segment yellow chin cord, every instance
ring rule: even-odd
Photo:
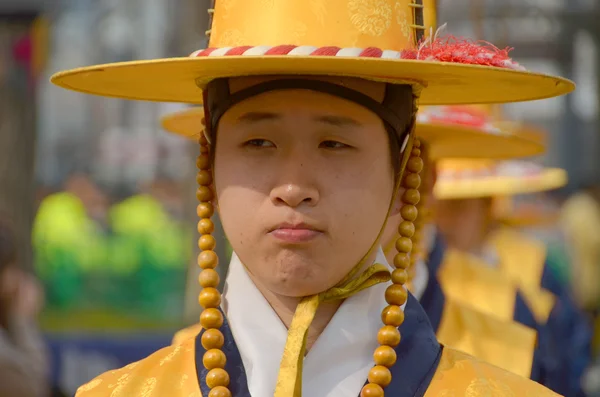
[[[308,330],[314,318],[320,303],[345,299],[361,291],[377,284],[390,281],[391,275],[386,265],[376,263],[371,266],[357,278],[350,281],[341,286],[332,288],[320,294],[303,298],[297,307],[290,326],[280,367],[274,397],[300,397],[302,393],[302,369],[306,348]]]

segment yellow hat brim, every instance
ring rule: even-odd
[[[64,88],[85,93],[126,99],[197,104],[202,103],[202,92],[200,87],[217,78],[257,75],[324,75],[354,77],[393,83],[413,82],[424,86],[420,100],[420,104],[429,105],[488,103],[502,103],[535,100],[557,96],[571,92],[575,87],[573,82],[563,78],[530,72],[486,66],[413,60],[324,56],[243,56],[173,58],[105,64],[59,72],[50,78],[53,83]]]
[[[429,154],[432,159],[451,158],[480,158],[501,159],[518,158],[538,155],[544,153],[544,146],[518,134],[506,133],[493,134],[476,128],[438,123],[418,123],[416,129],[416,135],[421,138],[430,145]],[[204,116],[203,107],[196,107],[165,116],[161,120],[162,126],[165,130],[190,139],[198,139],[201,128],[201,120]]]
[[[514,227],[529,227],[550,225],[554,224],[559,221],[560,215],[557,211],[554,213],[537,213],[515,214],[513,215],[509,214],[499,217],[499,221],[506,225]]]
[[[428,122],[426,123],[417,123],[416,134],[430,145],[429,155],[431,159],[458,158],[472,158],[509,159],[536,156],[544,153],[545,148],[542,144],[517,133],[509,133],[502,131],[498,133],[490,133],[474,127]]]
[[[567,181],[567,174],[565,170],[556,168],[547,168],[542,171],[540,175],[533,177],[494,176],[469,179],[468,178],[453,180],[438,180],[434,187],[434,196],[440,200],[463,199],[513,195],[539,192],[556,189],[566,185]]]
[[[170,114],[161,118],[161,125],[164,130],[186,138],[196,140],[200,137],[200,133],[203,127],[202,126],[201,121],[204,116],[204,110],[202,106],[191,108]]]

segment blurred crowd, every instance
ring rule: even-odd
[[[48,309],[56,311],[121,310],[135,310],[134,316],[152,316],[159,322],[181,315],[182,292],[180,286],[184,284],[187,264],[192,252],[192,232],[183,221],[182,187],[175,181],[167,179],[157,179],[139,186],[138,193],[125,197],[117,192],[112,195],[97,184],[92,178],[85,174],[74,174],[67,179],[62,190],[54,193],[46,193],[41,197],[33,229],[33,241],[36,271],[46,288]]]
[[[117,345],[110,347],[110,338],[85,340],[86,348],[94,353],[87,357],[81,352],[71,358],[74,338],[53,338],[57,333],[89,331],[102,333],[113,331],[143,333],[144,329],[161,330],[169,334],[181,323],[187,269],[193,249],[192,231],[184,220],[183,188],[179,182],[165,178],[140,185],[134,194],[103,188],[87,174],[77,173],[67,178],[62,188],[54,192],[47,189],[38,190],[37,212],[32,233],[35,262],[35,276],[22,270],[9,216],[2,216],[0,228],[0,382],[0,396],[39,396],[52,394],[60,396],[72,393],[63,386],[72,377],[72,387],[78,386],[86,376],[122,363],[111,361],[110,357],[116,355],[125,363],[164,345],[169,339],[145,341],[141,337],[138,345],[129,343],[133,356]],[[79,373],[64,374],[73,363],[84,369],[87,361],[91,367]],[[106,350],[108,360],[98,362],[98,351]]]

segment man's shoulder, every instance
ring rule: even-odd
[[[75,397],[138,396],[155,396],[164,395],[188,397],[201,397],[197,381],[194,355],[195,339],[189,339],[182,343],[166,347],[139,361],[128,365],[120,369],[109,371],[99,376],[78,389]]]
[[[427,392],[425,397],[440,396],[455,396],[462,395],[475,397],[491,395],[501,397],[555,397],[560,395],[531,380],[482,361],[474,357],[460,351],[445,347],[434,377]]]

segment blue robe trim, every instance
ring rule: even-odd
[[[439,328],[444,311],[445,303],[445,296],[437,277],[438,271],[442,264],[446,249],[445,243],[439,233],[436,233],[434,243],[427,262],[427,266],[429,271],[429,275],[426,287],[420,300],[421,305],[428,316],[433,329],[436,334]]]
[[[429,386],[437,369],[442,352],[443,347],[438,343],[426,313],[415,298],[409,294],[408,300],[405,310],[405,321],[400,327],[402,341],[395,350],[398,358],[397,363],[391,368],[392,382],[386,389],[386,395],[397,397],[422,397]],[[221,329],[226,341],[223,350],[227,358],[226,369],[230,376],[231,382],[229,387],[234,397],[250,397],[247,379],[241,357],[226,318]],[[195,345],[195,361],[199,385],[203,396],[208,396],[209,390],[205,380],[208,372],[202,364],[202,357],[206,351],[201,344],[202,331],[196,338]]]
[[[223,315],[224,322],[220,330],[224,334],[225,343],[222,350],[227,358],[225,369],[230,377],[230,382],[229,389],[234,397],[250,397],[245,369],[237,346],[225,315]],[[204,331],[203,329],[196,338],[195,345],[195,362],[197,374],[202,396],[209,396],[210,389],[206,383],[206,376],[209,372],[202,363],[202,359],[206,350],[202,345],[201,338]]]
[[[438,342],[427,315],[417,300],[410,293],[405,310],[405,321],[400,327],[402,341],[396,349],[398,361],[391,369],[392,377],[392,382],[385,390],[387,395],[398,397],[420,397],[424,395],[431,382],[436,371],[441,357],[443,347]]]
[[[557,278],[549,264],[545,262],[542,277],[541,286],[557,296],[557,301],[546,323],[542,326],[553,337],[554,343],[560,345],[563,354],[556,361],[553,373],[549,375],[551,384],[548,386],[557,392],[566,396],[584,396],[581,385],[581,381],[586,369],[592,360],[591,354],[592,350],[591,344],[593,332],[591,321],[582,310],[578,308],[568,289],[563,286]],[[547,343],[552,345],[552,340]]]
[[[538,343],[535,351],[531,378],[558,393],[567,396],[580,397],[584,396],[581,385],[581,380],[588,365],[591,361],[591,342],[592,328],[590,323],[580,309],[576,306],[569,293],[558,281],[549,265],[545,263],[541,281],[541,287],[553,293],[557,299],[546,323],[538,324],[522,296],[518,293],[515,307],[514,320],[537,330],[538,334]]]

